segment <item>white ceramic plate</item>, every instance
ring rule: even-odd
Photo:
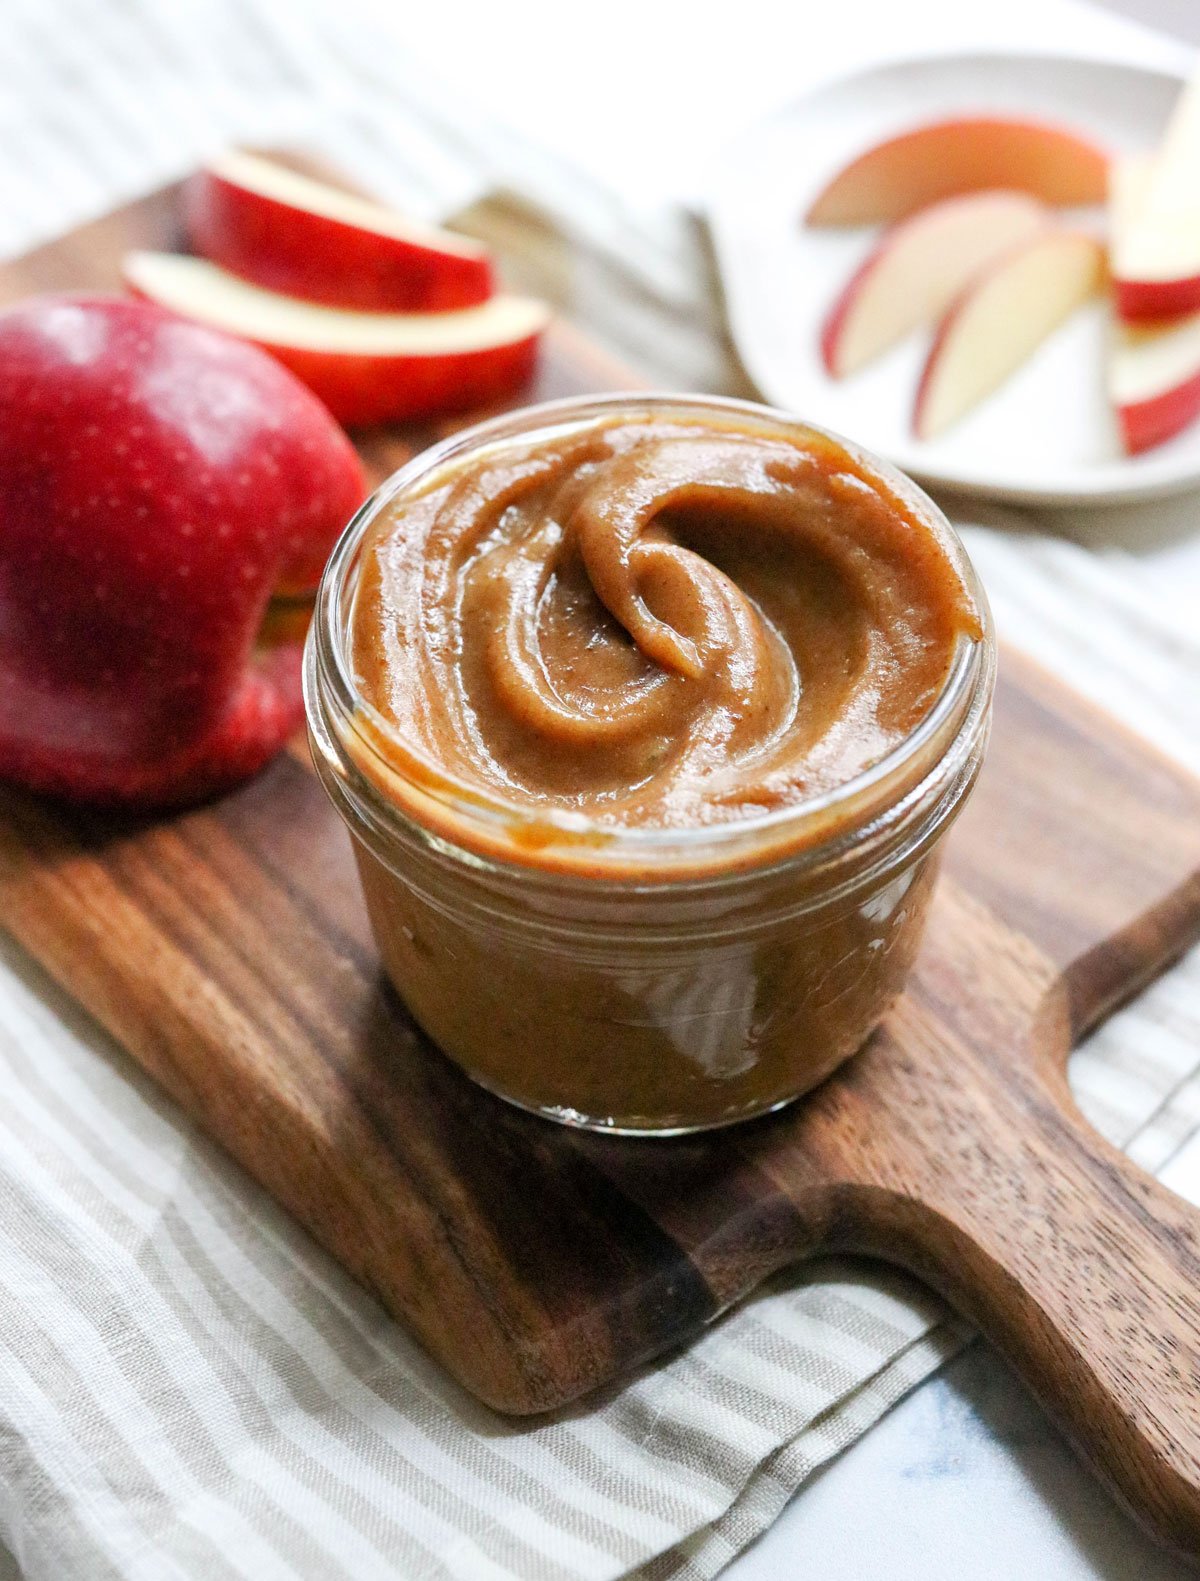
[[[817,342],[823,316],[850,272],[870,247],[878,231],[807,228],[800,219],[818,188],[853,155],[892,132],[954,113],[1024,113],[1074,127],[1116,151],[1150,148],[1160,135],[1182,81],[1172,74],[1105,61],[1026,54],[979,54],[931,57],[889,64],[830,84],[742,134],[720,161],[706,204],[733,333],[746,368],[767,400],[851,437],[929,483],[1017,502],[1059,505],[1125,501],[1177,492],[1200,483],[1200,422],[1163,446],[1135,458],[1124,457],[1103,391],[1103,360],[1108,308],[1098,303],[1078,313],[998,392],[942,437],[923,443],[911,435],[912,399],[930,336],[919,333],[855,376],[835,382],[821,365]],[[1074,211],[1084,223],[1102,226],[1100,212]]]

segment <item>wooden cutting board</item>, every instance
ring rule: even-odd
[[[474,1393],[504,1412],[532,1412],[567,1403],[689,1337],[774,1270],[813,1252],[855,1251],[895,1260],[935,1285],[1003,1351],[1100,1474],[1151,1530],[1175,1548],[1200,1555],[1200,1215],[1146,1177],[1085,1125],[1068,1092],[1064,1069],[1070,1043],[1200,935],[1200,788],[1161,757],[1011,652],[1003,658],[992,751],[974,800],[953,834],[925,946],[907,994],[865,1050],[807,1100],[777,1117],[699,1139],[661,1142],[580,1135],[518,1113],[470,1086],[419,1034],[381,979],[343,829],[321,793],[301,744],[245,789],[197,812],[151,821],[68,813],[8,791],[0,804],[0,901],[4,925],[127,1047],[128,1051]],[[46,287],[110,286],[126,246],[175,244],[175,195],[164,191],[0,270],[0,301]],[[555,328],[534,398],[635,382],[565,326]],[[432,436],[408,430],[367,440],[363,455],[381,475]]]

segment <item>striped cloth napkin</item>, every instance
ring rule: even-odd
[[[232,1164],[206,1142],[13,945],[0,944],[0,1530],[12,1553],[0,1579],[379,1581],[391,1577],[508,1581],[711,1576],[768,1524],[803,1480],[965,1341],[966,1328],[909,1279],[860,1264],[824,1262],[775,1280],[685,1352],[580,1408],[531,1423],[501,1419],[469,1399]],[[687,308],[689,285],[673,248],[677,221],[626,217],[613,197],[445,105],[366,29],[342,27],[343,9],[294,0],[284,14],[267,0],[7,0],[0,97],[5,202],[0,207],[0,248],[12,253],[187,166],[203,148],[232,137],[311,140],[386,192],[429,214],[461,203],[506,174],[562,206],[570,233],[616,250],[667,314]],[[1011,524],[969,530],[1002,630],[1200,771],[1200,643],[1182,626],[1172,628],[1132,562],[1113,564]],[[1094,1121],[1149,1168],[1160,1168],[1200,1121],[1200,960],[1190,957],[1110,1022],[1074,1056],[1075,1086]]]

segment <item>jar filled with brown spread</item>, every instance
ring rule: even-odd
[[[325,574],[307,652],[306,695],[317,770],[351,832],[375,936],[389,977],[429,1036],[479,1083],[520,1105],[568,1123],[662,1135],[722,1124],[773,1110],[812,1087],[862,1044],[900,990],[919,941],[941,839],[975,780],[986,740],[995,662],[986,605],[959,539],[931,502],[902,475],[835,437],[748,402],[634,395],[552,403],[485,423],[417,457],[375,494],[348,529]]]

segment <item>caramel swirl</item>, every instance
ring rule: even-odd
[[[358,687],[407,748],[457,780],[530,809],[571,809],[608,825],[680,827],[721,822],[797,803],[850,779],[896,746],[928,712],[946,681],[958,635],[978,631],[978,618],[936,526],[862,471],[831,441],[748,424],[623,416],[596,420],[580,430],[504,443],[433,475],[420,494],[404,496],[385,512],[364,545],[350,653]]]

